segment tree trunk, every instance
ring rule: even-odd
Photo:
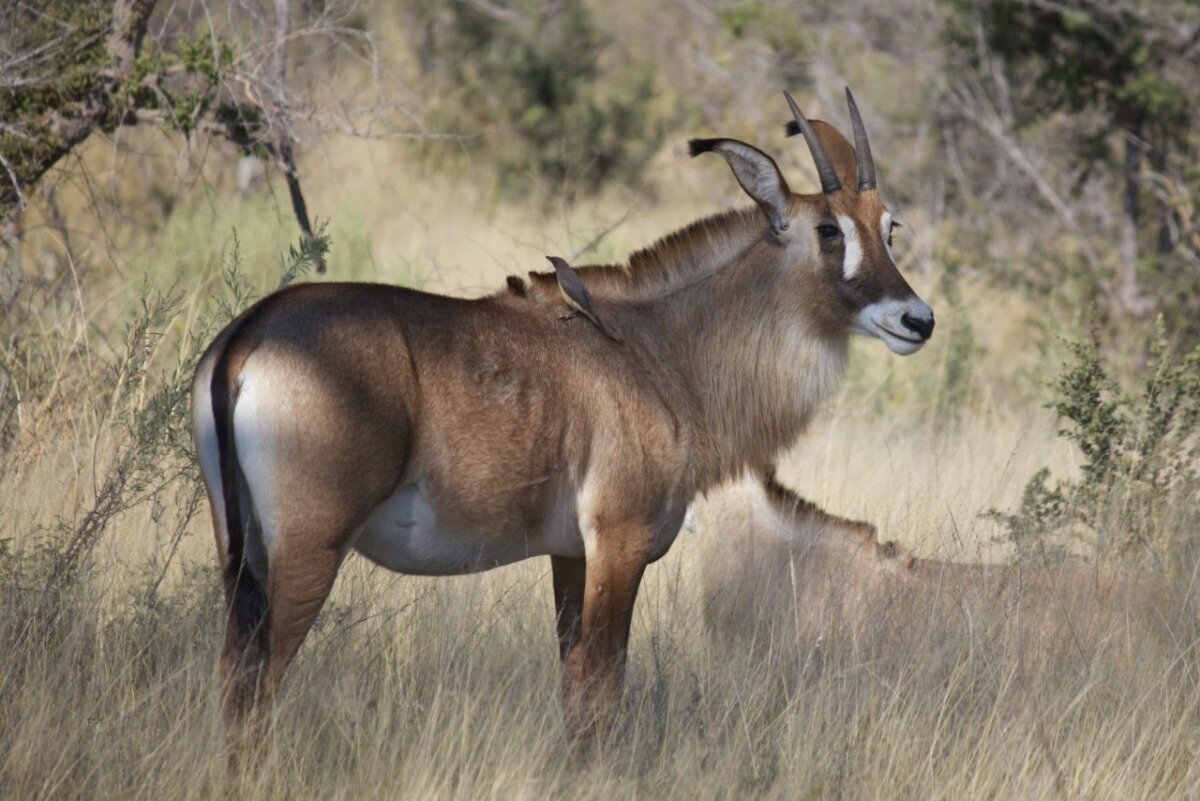
[[[1167,198],[1163,198],[1158,201],[1159,224],[1157,238],[1157,254],[1162,255],[1168,254],[1174,251],[1176,244],[1172,234],[1174,218],[1174,211]],[[1166,150],[1160,146],[1151,147],[1149,158],[1150,168],[1156,174],[1165,176],[1167,167]]]
[[[1124,214],[1121,227],[1121,263],[1119,281],[1116,291],[1119,304],[1129,316],[1142,317],[1147,315],[1155,308],[1153,299],[1145,295],[1138,280],[1139,245],[1138,240],[1141,218],[1140,187],[1140,176],[1143,146],[1141,117],[1139,114],[1125,134],[1124,176],[1125,190],[1123,209]]]
[[[22,236],[21,227],[21,211],[14,208],[0,219],[0,310],[6,313],[16,298],[22,283],[21,247]]]

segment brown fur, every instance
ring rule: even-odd
[[[625,345],[617,346],[586,321],[559,321],[563,307],[553,273],[532,274],[529,286],[511,277],[501,293],[475,300],[460,300],[388,286],[361,284],[303,284],[269,297],[214,342],[200,364],[195,385],[198,433],[206,424],[203,400],[211,392],[216,416],[234,414],[248,372],[261,388],[254,433],[266,436],[256,452],[221,450],[225,467],[244,472],[248,461],[271,464],[270,498],[249,498],[244,520],[217,521],[219,552],[229,576],[253,572],[268,600],[264,687],[253,692],[268,699],[311,625],[364,521],[400,487],[419,484],[442,526],[475,533],[492,548],[518,550],[566,497],[577,515],[582,545],[552,555],[568,727],[582,741],[605,729],[620,682],[634,598],[645,566],[666,552],[694,495],[748,469],[763,472],[778,452],[794,442],[815,410],[840,382],[855,314],[867,302],[910,290],[875,237],[881,205],[874,194],[847,190],[834,196],[788,194],[789,226],[773,234],[759,209],[731,211],[694,223],[631,257],[629,265],[580,268],[598,311],[624,333]],[[843,247],[814,232],[837,212],[860,219],[866,258],[852,281],[842,278]],[[225,528],[244,522],[249,540],[244,565],[221,547]],[[232,667],[245,662],[245,631],[226,638],[226,682],[239,682]],[[206,472],[214,510],[224,489]],[[231,610],[240,602],[235,587],[226,586]],[[233,703],[228,711],[236,726],[243,706]],[[461,572],[488,567],[464,562]]]

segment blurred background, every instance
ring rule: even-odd
[[[105,620],[148,633],[169,653],[179,626],[201,626],[195,640],[156,687],[202,696],[202,667],[215,650],[220,624],[207,515],[191,452],[187,387],[197,353],[238,309],[289,280],[373,280],[468,297],[496,291],[507,274],[544,269],[543,253],[568,255],[575,264],[614,262],[698,217],[747,202],[724,163],[685,156],[689,136],[741,137],[775,156],[797,192],[817,189],[804,143],[784,137],[786,87],[809,115],[849,130],[842,86],[852,86],[870,133],[884,197],[902,224],[894,248],[900,269],[937,312],[937,335],[920,354],[900,360],[875,341],[856,340],[847,386],[779,468],[786,483],[838,514],[866,518],[920,554],[959,561],[1117,559],[1187,576],[1195,565],[1200,362],[1200,106],[1200,0],[810,0],[547,0],[0,0],[0,566],[8,624],[9,679],[46,699],[64,677],[31,642],[71,636],[98,647]],[[24,742],[0,774],[33,789],[61,773],[11,727],[6,745]],[[54,714],[0,704],[0,723],[55,732]],[[498,570],[485,592],[545,573],[541,566]],[[94,714],[121,731],[125,712],[102,706]],[[378,602],[405,609],[418,590],[406,590]],[[686,536],[669,563],[686,566]],[[79,741],[82,765],[99,752]],[[85,636],[66,621],[93,621]]]
[[[124,353],[145,353],[135,378],[147,390],[208,332],[201,323],[215,304],[228,311],[278,284],[289,245],[314,258],[294,270],[319,280],[376,280],[464,296],[494,291],[506,274],[542,268],[542,254],[561,253],[577,263],[613,262],[701,215],[746,202],[723,164],[685,158],[687,136],[742,137],[774,154],[798,189],[815,188],[806,148],[782,135],[784,87],[799,95],[808,114],[847,128],[842,86],[853,86],[868,123],[887,199],[904,225],[896,246],[900,267],[939,313],[938,338],[916,358],[901,361],[862,341],[839,410],[813,432],[820,441],[849,414],[872,420],[873,427],[851,425],[845,435],[872,438],[898,426],[981,456],[962,426],[993,436],[993,467],[954,472],[1000,494],[968,492],[963,515],[1014,501],[1037,464],[1065,468],[1084,460],[1096,481],[1164,457],[1148,430],[1184,429],[1181,408],[1160,409],[1166,422],[1146,417],[1144,382],[1183,359],[1200,337],[1200,175],[1193,89],[1200,84],[1200,2],[907,0],[891,4],[757,0],[592,3],[585,0],[412,2],[241,0],[156,3],[145,0],[4,0],[0,5],[0,178],[4,241],[0,286],[4,359],[0,367],[0,481],[59,460],[46,452],[108,437],[113,421],[110,393]],[[858,485],[843,500],[878,517],[921,488],[887,483],[873,496],[863,475],[887,465],[856,465],[840,435],[828,442],[835,469],[793,459],[826,496],[847,482]],[[97,489],[69,478],[67,502],[84,510]],[[1064,412],[1077,440],[1054,451],[1054,419]],[[917,526],[899,535],[941,541],[944,516],[931,534]],[[1030,502],[1054,506],[1054,474]],[[1051,451],[1021,463],[1029,437]],[[1008,495],[988,472],[1013,470]],[[153,337],[153,347],[131,347],[129,334]],[[151,299],[173,308],[145,310]]]

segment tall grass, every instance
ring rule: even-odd
[[[1129,624],[1092,641],[1053,643],[1047,652],[1022,652],[1019,642],[944,638],[935,623],[904,642],[836,636],[783,652],[770,639],[787,618],[760,627],[757,644],[715,639],[704,627],[687,534],[673,553],[650,571],[637,614],[628,690],[615,734],[587,768],[571,765],[560,724],[548,568],[529,562],[480,577],[435,580],[391,577],[353,560],[286,683],[264,768],[236,791],[244,798],[507,798],[644,796],[682,798],[778,797],[947,798],[982,797],[1182,798],[1200,787],[1195,751],[1197,658],[1195,622],[1172,619],[1152,627]],[[57,602],[65,613],[59,626],[30,643],[9,584],[0,629],[5,671],[0,706],[0,783],[11,798],[212,798],[226,793],[222,741],[212,675],[221,622],[217,572],[198,554],[177,581],[146,604],[147,574],[135,569],[97,571]]]
[[[796,647],[785,615],[757,621],[758,641],[723,640],[705,627],[694,532],[685,532],[668,557],[651,568],[636,611],[629,679],[616,731],[589,766],[574,765],[563,744],[548,565],[535,560],[470,578],[422,579],[385,574],[353,556],[282,689],[265,765],[231,790],[243,798],[963,798],[968,797],[1162,799],[1200,794],[1197,629],[1191,618],[1192,575],[1182,570],[1158,591],[1162,616],[1039,649],[921,626],[905,641],[844,633]],[[138,419],[157,419],[156,403],[218,320],[279,281],[278,255],[295,236],[291,221],[270,198],[239,200],[181,202],[153,237],[122,239],[120,271],[100,264],[81,273],[80,291],[22,311],[21,336],[4,338],[5,375],[20,388],[16,405],[0,407],[20,419],[0,456],[0,798],[225,798],[230,794],[213,676],[223,616],[206,506],[188,506],[194,484],[175,428],[145,429]],[[983,283],[959,282],[952,297],[938,290],[938,269],[917,259],[905,265],[914,284],[938,309],[939,334],[922,354],[901,361],[870,340],[857,342],[846,390],[783,465],[782,474],[797,490],[840,513],[867,517],[924,555],[966,560],[1007,558],[988,508],[1013,509],[1037,466],[1076,476],[1080,460],[1041,405],[1055,344],[1039,349],[1031,304]],[[428,182],[400,163],[383,180],[354,146],[344,149],[328,174],[363,176],[353,187],[313,177],[313,208],[334,208],[332,274],[419,284],[442,291],[475,292],[498,285],[504,273],[540,267],[542,252],[568,252],[628,215],[597,247],[617,255],[730,200],[712,188],[713,173],[678,181],[674,201],[649,205],[618,194],[552,213],[485,204],[471,181]],[[77,532],[125,454],[132,452],[139,481],[122,484],[68,582],[47,582],[63,552],[60,530]]]

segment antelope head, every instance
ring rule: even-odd
[[[690,153],[718,152],[726,159],[743,189],[762,209],[777,245],[787,251],[779,287],[796,301],[797,312],[811,321],[819,334],[836,336],[856,332],[881,339],[895,354],[908,355],[918,351],[933,334],[933,310],[917,296],[894,264],[891,247],[893,229],[898,226],[877,190],[876,171],[864,125],[848,88],[846,92],[853,129],[854,145],[827,122],[807,120],[790,94],[784,92],[795,119],[786,127],[789,135],[802,134],[814,159],[821,185],[820,194],[802,195],[791,192],[774,159],[755,147],[734,139],[691,140]]]

